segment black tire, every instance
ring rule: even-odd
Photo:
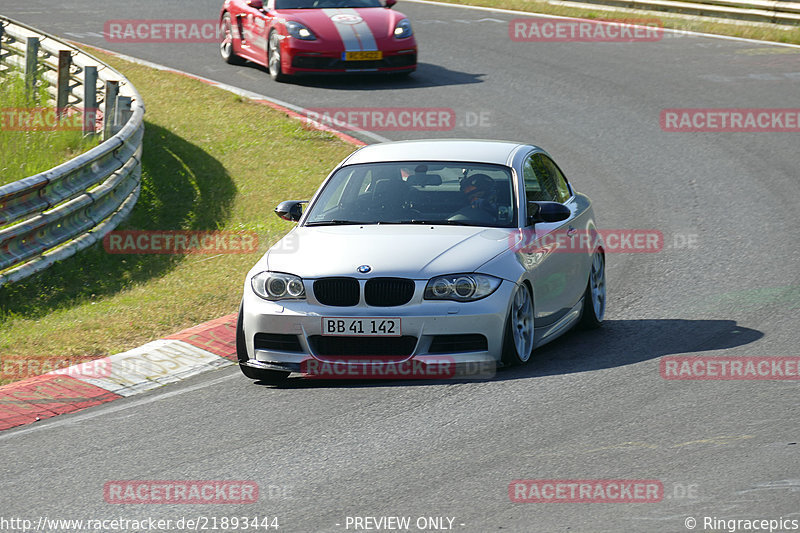
[[[245,376],[249,378],[270,384],[278,384],[284,382],[291,373],[287,371],[281,371],[262,369],[250,367],[245,364],[249,359],[246,348],[245,341],[245,335],[243,329],[243,304],[240,304],[236,329],[236,351],[240,369]]]
[[[233,30],[230,14],[226,12],[223,16],[221,23],[221,30],[220,53],[222,58],[226,63],[234,65],[241,65],[245,61],[234,53],[233,39],[234,41]]]
[[[282,71],[281,64],[280,37],[278,33],[274,30],[272,30],[269,35],[267,56],[268,58],[268,68],[270,76],[274,81],[281,82],[286,81],[287,77]]]
[[[505,366],[513,366],[525,364],[530,360],[533,349],[534,337],[534,326],[533,301],[528,287],[524,283],[517,286],[506,321],[502,354],[502,361]],[[520,338],[524,340],[522,349],[526,353],[521,353],[517,342]],[[520,337],[515,337],[515,327]]]
[[[597,249],[592,258],[592,264],[583,298],[583,306],[582,313],[579,325],[580,329],[596,329],[602,326],[605,310],[606,299],[605,282],[605,264],[603,252]]]

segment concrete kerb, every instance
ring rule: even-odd
[[[79,411],[85,408],[141,393],[169,383],[180,381],[204,372],[235,364],[235,332],[236,314],[231,314],[193,327],[122,353],[92,361],[89,370],[85,364],[76,365],[19,381],[0,387],[0,430],[28,424],[57,415]]]

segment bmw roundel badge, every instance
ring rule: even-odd
[[[371,271],[371,267],[368,265],[362,265],[357,268],[357,270],[358,272],[364,274],[368,273]]]

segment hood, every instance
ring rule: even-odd
[[[337,276],[361,277],[392,276],[416,279],[427,279],[436,275],[451,273],[472,272],[495,256],[509,249],[509,237],[514,231],[510,229],[457,226],[403,225],[353,225],[345,226],[297,227],[269,250],[252,271],[269,270],[290,273],[306,278]],[[371,271],[364,276],[355,270],[362,265],[370,265]]]
[[[302,23],[312,31],[320,41],[343,43],[343,50],[353,51],[370,50],[376,50],[377,43],[389,39],[393,39],[393,32],[397,22],[407,17],[401,13],[381,7],[372,8],[345,8],[278,10],[279,14],[287,20],[292,20]]]

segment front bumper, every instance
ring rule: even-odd
[[[407,42],[393,48],[382,48],[383,58],[379,60],[357,61],[346,61],[342,59],[342,51],[322,50],[312,41],[302,41],[295,39],[284,39],[282,43],[282,59],[281,63],[282,71],[287,75],[310,74],[324,74],[377,72],[394,73],[413,72],[417,66],[417,53],[416,44]]]
[[[424,364],[430,368],[453,365],[458,375],[469,373],[486,373],[487,369],[494,369],[501,358],[505,324],[515,284],[505,280],[493,294],[475,302],[431,301],[422,299],[426,281],[415,281],[414,297],[408,304],[395,307],[370,307],[362,302],[352,307],[325,306],[316,301],[309,289],[314,280],[306,280],[308,300],[273,302],[262,299],[248,289],[245,294],[243,324],[247,358],[239,363],[257,368],[302,372],[312,364],[324,363],[336,368],[355,365],[361,367],[391,363],[419,368]],[[401,318],[402,337],[334,337],[322,334],[322,317]]]

